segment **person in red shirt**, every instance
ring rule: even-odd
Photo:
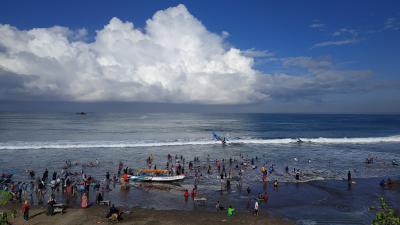
[[[193,198],[195,198],[197,194],[197,189],[195,187],[192,189],[191,196]]]
[[[126,173],[124,173],[123,177],[124,185],[127,185],[129,181],[129,175]]]
[[[186,188],[184,194],[185,201],[187,201],[189,196],[188,190]]]
[[[24,220],[28,221],[29,219],[29,212],[30,206],[27,200],[26,199],[21,208],[21,210],[22,214],[23,212],[23,216]]]

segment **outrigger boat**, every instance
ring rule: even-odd
[[[212,134],[215,140],[216,139],[217,141],[221,141],[221,144],[224,145],[227,143],[227,138],[225,136],[221,136],[214,132],[212,132]]]
[[[185,177],[185,175],[173,175],[175,176],[169,175],[169,170],[150,170],[142,169],[144,170],[140,170],[138,174],[129,176],[129,180],[132,181],[140,181],[159,182],[170,182],[183,180]]]

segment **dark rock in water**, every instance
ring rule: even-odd
[[[87,113],[85,112],[78,112],[75,114],[82,115],[87,115]]]

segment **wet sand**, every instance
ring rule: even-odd
[[[131,212],[124,215],[124,219],[120,224],[172,224],[176,225],[183,224],[224,224],[228,223],[237,224],[308,224],[312,223],[331,224],[369,224],[375,216],[375,211],[369,211],[371,205],[379,206],[379,196],[385,197],[391,207],[400,213],[399,197],[400,183],[399,177],[395,177],[392,186],[383,188],[379,186],[381,178],[355,179],[351,186],[347,181],[339,181],[333,180],[308,182],[295,184],[291,183],[281,183],[278,189],[274,189],[270,183],[267,184],[267,190],[270,196],[268,202],[260,202],[260,217],[254,217],[251,212],[253,203],[247,206],[248,201],[253,199],[263,188],[262,184],[253,185],[252,193],[248,196],[244,189],[241,193],[235,189],[230,192],[218,192],[201,193],[208,198],[206,205],[197,205],[190,199],[185,203],[182,192],[168,191],[161,191],[157,189],[145,189],[132,188],[127,192],[122,192],[119,185],[105,195],[107,200],[111,200],[120,209],[126,212]],[[47,217],[44,213],[45,207],[35,204],[30,214],[33,218],[28,223],[24,223],[20,214],[14,224],[63,224],[67,225],[82,224],[109,224],[104,216],[108,208],[104,206],[95,206],[84,210],[79,208],[79,194],[70,204],[66,214]],[[218,199],[224,206],[232,205],[238,213],[234,218],[228,218],[225,212],[215,212],[215,203]],[[57,202],[66,203],[60,194],[56,191]],[[14,202],[5,207],[10,208],[20,208],[19,204]],[[92,190],[90,197],[94,197]]]
[[[216,224],[244,224],[248,225],[257,224],[266,224],[287,225],[294,224],[294,222],[283,218],[273,218],[269,216],[264,212],[258,216],[251,215],[250,213],[239,213],[230,218],[226,215],[226,211],[217,212],[195,211],[161,210],[134,208],[128,211],[124,211],[123,220],[117,223],[104,218],[108,208],[104,206],[94,206],[87,209],[67,209],[64,214],[57,214],[53,216],[46,216],[45,208],[36,207],[30,210],[30,218],[28,222],[23,220],[21,213],[14,219],[11,222],[16,225],[24,224],[35,225],[86,225],[109,224],[117,224],[126,225],[130,224],[141,225],[152,225],[161,224],[182,225],[191,224],[195,225]]]

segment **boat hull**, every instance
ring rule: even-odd
[[[130,176],[129,179],[131,181],[139,181],[156,182],[170,182],[183,180],[185,177],[185,175],[179,175],[175,176]]]

